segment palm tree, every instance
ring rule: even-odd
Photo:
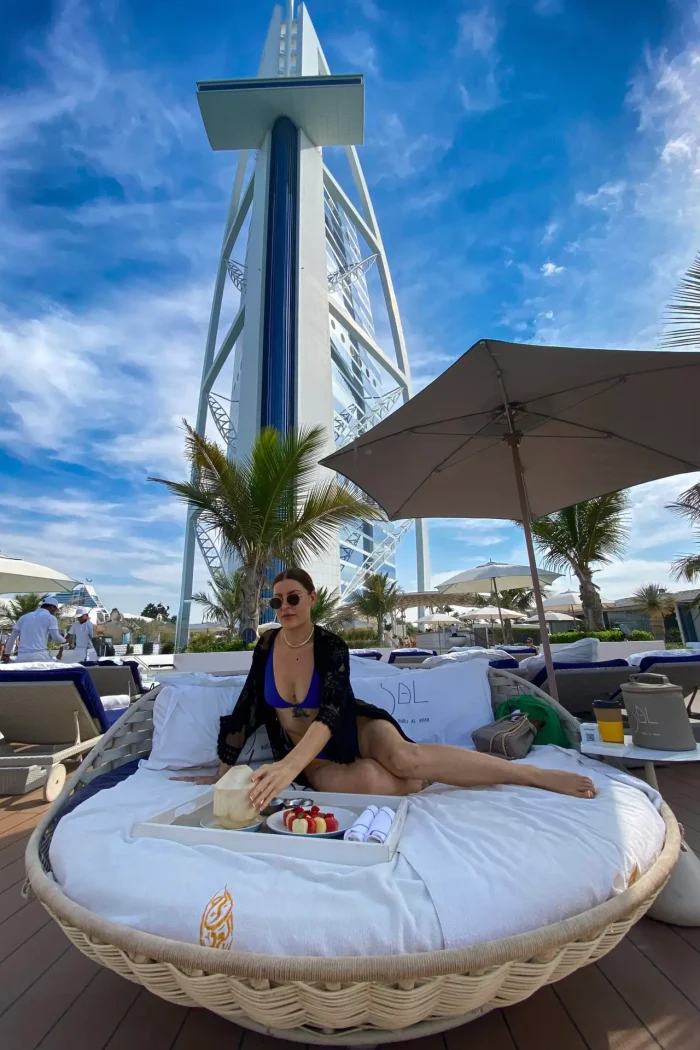
[[[665,628],[664,617],[674,612],[675,608],[675,600],[672,594],[665,588],[658,584],[648,584],[638,588],[633,597],[634,604],[637,609],[649,618],[654,639],[659,640],[665,640]]]
[[[668,505],[668,509],[680,514],[686,518],[700,539],[700,483],[697,483],[681,493],[676,501]],[[700,576],[700,553],[677,557],[673,563],[672,572],[677,579],[692,582]]]
[[[535,607],[534,592],[532,588],[522,587],[520,588],[512,588],[499,591],[499,596],[502,606],[513,611],[524,613],[531,613]]]
[[[606,564],[624,553],[628,532],[628,513],[629,498],[626,492],[615,492],[573,505],[534,521],[532,527],[536,547],[543,556],[546,567],[555,571],[572,570],[579,582],[580,594],[587,630],[604,630],[602,605],[598,589],[592,579],[596,566]]]
[[[220,624],[224,626],[228,635],[233,636],[237,631],[239,627],[241,603],[241,571],[237,569],[229,574],[216,570],[212,571],[212,579],[209,581],[212,593],[200,592],[193,594],[192,599],[203,607],[205,621]]]
[[[17,594],[14,598],[0,601],[0,629],[5,630],[10,630],[19,618],[26,613],[36,610],[41,604],[42,595],[33,593],[25,593],[23,594]]]
[[[186,455],[192,467],[191,481],[173,482],[158,478],[150,479],[164,485],[181,500],[196,510],[204,527],[217,536],[224,553],[236,563],[241,573],[240,629],[257,628],[260,597],[266,573],[277,562],[303,567],[311,556],[324,554],[335,541],[338,528],[362,520],[374,520],[382,517],[380,510],[334,476],[318,480],[317,461],[326,444],[323,428],[319,426],[290,431],[284,435],[272,428],[265,428],[258,434],[247,457],[232,463],[220,446],[195,432],[186,422]]]
[[[378,645],[382,642],[384,617],[393,613],[400,605],[401,599],[401,589],[395,580],[390,580],[388,573],[370,573],[366,575],[363,588],[355,592],[349,597],[349,603],[357,614],[367,618],[376,620]]]
[[[337,591],[330,591],[326,586],[318,586],[316,593],[316,599],[311,611],[311,619],[313,623],[326,627],[330,630],[336,631],[342,628],[353,618],[354,614],[352,607],[342,603]]]

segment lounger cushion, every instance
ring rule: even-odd
[[[436,655],[436,650],[432,649],[430,650],[419,648],[414,648],[409,647],[405,648],[396,649],[389,653],[388,660],[390,664],[395,662],[396,659],[405,656],[423,656],[428,657]]]
[[[379,650],[371,649],[350,649],[349,651],[351,655],[365,659],[370,659],[380,661],[382,658],[382,654]]]
[[[697,666],[700,673],[700,654],[695,654],[688,656],[679,656],[667,654],[663,656],[646,656],[639,665],[639,669],[642,673],[647,671],[654,667],[658,667],[663,674],[663,666],[671,667],[675,665],[689,665],[690,667]]]
[[[485,660],[489,662],[496,661],[509,660],[508,667],[517,666],[517,661],[511,660],[503,650],[495,648],[491,649],[481,648],[471,648],[467,649],[452,649],[448,653],[430,657],[420,666],[424,669],[466,662],[473,660]]]
[[[415,669],[403,669],[398,677],[372,678],[353,681],[353,689],[357,698],[387,710],[398,722],[413,741],[420,743],[446,743],[474,750],[472,732],[494,720],[488,676],[489,661],[475,660],[450,664],[426,670],[422,666]]]
[[[553,660],[562,664],[576,664],[591,663],[597,661],[599,643],[597,638],[584,638],[557,649],[553,654]],[[541,654],[527,658],[520,663],[521,673],[527,673],[528,679],[533,680],[533,675],[544,666],[544,658]]]

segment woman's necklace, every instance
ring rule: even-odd
[[[314,633],[315,628],[313,626],[311,632],[306,639],[299,643],[293,644],[289,642],[286,636],[282,631],[283,638],[287,646],[293,649],[297,649],[307,645],[312,638]],[[297,664],[300,658],[297,655],[296,660]]]

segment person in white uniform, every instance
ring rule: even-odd
[[[49,638],[61,646],[66,645],[66,639],[60,633],[56,616],[58,604],[54,596],[47,595],[39,608],[20,617],[14,625],[4,651],[2,661],[8,663],[16,642],[18,642],[17,662],[49,661],[53,659],[47,647]]]
[[[93,625],[89,619],[89,611],[84,608],[78,608],[76,612],[76,620],[68,629],[67,636],[75,638],[75,648],[71,652],[71,659],[79,662],[84,661],[98,661],[97,653],[93,645]]]

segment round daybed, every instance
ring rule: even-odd
[[[156,689],[143,696],[93,749],[32,835],[26,855],[29,886],[70,939],[88,957],[167,1000],[187,1006],[203,1006],[243,1026],[288,1040],[329,1045],[359,1045],[404,1040],[456,1027],[485,1012],[523,1000],[541,987],[601,958],[619,942],[650,906],[669,878],[679,854],[681,837],[678,825],[667,805],[661,809],[666,831],[664,848],[651,868],[623,892],[586,912],[528,933],[466,948],[380,957],[280,957],[213,949],[170,940],[111,922],[68,899],[52,877],[48,851],[59,813],[70,799],[96,778],[150,752]],[[506,671],[489,668],[493,706],[523,693],[523,680]],[[527,693],[546,701],[557,710],[572,747],[580,741],[578,722],[540,689],[527,685]]]

